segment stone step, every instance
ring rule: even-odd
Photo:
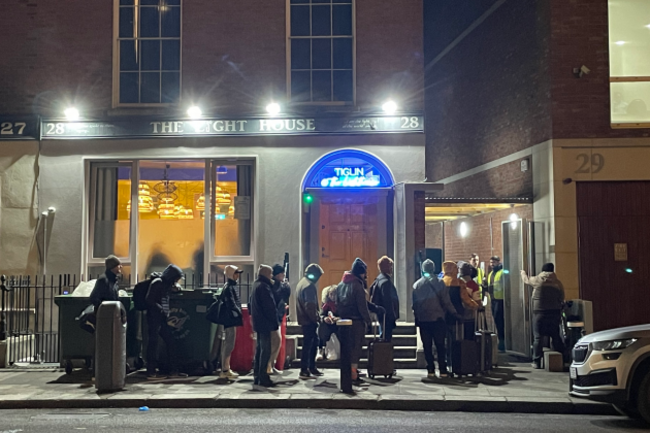
[[[417,336],[396,336],[394,335],[392,339],[394,346],[417,347]],[[375,337],[371,335],[367,335],[365,339],[364,344],[366,347]],[[303,339],[302,335],[297,336],[297,346],[298,348],[302,347],[303,343]],[[291,337],[296,337],[295,335]]]
[[[417,359],[398,359],[394,359],[394,369],[417,369]],[[325,368],[332,369],[338,369],[339,365],[338,361],[317,361],[316,364],[317,368],[321,369]],[[291,363],[291,367],[295,369],[300,369],[301,365],[300,360],[296,359]],[[359,367],[361,369],[367,369],[367,359],[363,358],[360,360]]]
[[[398,323],[397,327],[393,331],[393,336],[411,336],[415,337],[417,334],[416,326],[414,324],[406,323]],[[287,335],[302,335],[302,329],[300,326],[293,324],[287,326]]]
[[[393,355],[394,359],[414,359],[415,361],[417,348],[415,347],[403,347],[397,346],[393,348]],[[297,359],[301,359],[302,349],[300,346],[297,351]],[[364,346],[362,350],[362,357],[366,356],[367,352],[367,346]]]

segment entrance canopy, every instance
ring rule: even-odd
[[[376,188],[388,188],[393,186],[394,182],[393,176],[387,166],[379,159],[373,155],[364,151],[347,149],[333,152],[324,156],[312,166],[305,177],[302,190],[317,188],[322,189],[341,189],[352,190]]]

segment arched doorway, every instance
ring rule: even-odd
[[[321,290],[329,285],[340,282],[343,272],[350,269],[352,261],[358,256],[368,264],[368,279],[371,283],[377,274],[376,260],[381,256],[393,251],[393,190],[394,181],[391,171],[379,158],[367,152],[351,149],[344,149],[327,154],[313,164],[304,177],[302,186],[303,202],[303,236],[302,248],[303,266],[309,263],[319,263],[325,272],[319,284]]]

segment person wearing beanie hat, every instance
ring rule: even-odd
[[[122,274],[122,267],[121,260],[114,255],[109,255],[105,260],[105,271],[97,280],[90,297],[90,301],[94,306],[96,312],[103,301],[119,301],[119,278]]]
[[[478,305],[480,310],[482,310],[482,304],[480,288],[473,278],[477,276],[477,270],[469,263],[463,261],[459,261],[458,264],[460,279],[465,282],[467,292],[470,296]],[[465,309],[464,318],[464,325],[465,339],[473,339],[476,327],[476,312],[471,309]]]
[[[456,310],[463,318],[463,322],[467,321],[470,316],[473,320],[473,311],[477,310],[479,306],[477,302],[473,300],[467,289],[467,286],[464,280],[458,278],[458,265],[452,261],[447,261],[442,264],[444,273],[443,282],[448,287],[450,298]],[[463,326],[464,330],[464,339],[474,339],[474,327],[468,323]],[[457,322],[456,318],[448,317],[448,324],[449,328],[457,326]],[[466,310],[471,310],[466,312]]]
[[[296,287],[296,311],[298,323],[302,328],[303,338],[300,378],[307,379],[323,375],[316,367],[316,358],[318,347],[318,336],[317,332],[320,321],[317,283],[324,271],[318,264],[312,263],[305,270],[304,276],[300,281]]]
[[[336,306],[339,317],[346,320],[352,320],[351,333],[353,344],[351,356],[351,368],[353,383],[359,385],[362,381],[358,375],[358,366],[362,351],[365,335],[366,327],[372,324],[366,296],[366,282],[365,282],[367,267],[361,259],[357,258],[353,263],[350,271],[344,272],[341,283],[337,286],[336,293]]]
[[[277,308],[278,319],[281,326],[287,311],[291,292],[291,288],[286,278],[284,265],[276,264],[272,267],[273,271],[272,286],[271,288]],[[271,333],[272,345],[271,355],[267,370],[268,374],[281,374],[275,367],[282,343],[281,327]]]
[[[186,373],[180,373],[177,368],[176,341],[172,333],[174,329],[169,325],[170,305],[170,294],[176,290],[178,282],[183,278],[183,272],[177,265],[169,264],[160,277],[153,280],[146,295],[148,336],[147,361],[147,379],[154,380],[161,378],[156,372],[159,351],[158,346],[160,336],[165,344],[170,369],[168,378],[176,378],[187,377]]]
[[[276,305],[271,288],[272,286],[273,268],[267,265],[260,265],[258,272],[258,277],[255,282],[250,296],[249,309],[251,316],[253,325],[253,329],[257,334],[257,341],[254,364],[254,385],[266,387],[272,387],[274,385],[269,376],[267,369],[271,356],[271,334],[279,328],[279,324]]]
[[[220,379],[234,380],[238,378],[238,374],[230,370],[231,353],[234,349],[236,340],[237,328],[243,326],[243,318],[242,309],[237,287],[237,283],[243,271],[237,267],[232,265],[227,265],[224,271],[227,280],[219,296],[221,303],[217,333],[218,342],[212,346],[218,347],[218,353],[220,357],[221,368]]]
[[[435,343],[441,379],[448,376],[445,340],[447,333],[447,325],[445,319],[447,315],[461,319],[450,299],[448,288],[435,275],[435,263],[428,258],[421,264],[422,276],[413,286],[412,303],[416,326],[420,328],[420,336],[424,349],[424,354],[427,365],[427,379],[435,379],[435,369],[433,347]]]
[[[380,273],[370,288],[370,298],[372,303],[382,307],[385,312],[382,317],[378,317],[381,328],[381,338],[385,341],[391,342],[393,330],[396,326],[396,322],[399,317],[399,300],[397,291],[392,280],[393,270],[393,260],[386,256],[384,256],[377,261],[378,269]]]

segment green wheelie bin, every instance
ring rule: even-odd
[[[172,328],[172,334],[175,340],[175,357],[180,370],[189,374],[211,374],[214,369],[211,357],[211,353],[217,326],[206,319],[208,307],[214,302],[214,291],[202,290],[184,290],[172,293],[170,300],[170,311],[168,323]],[[164,371],[168,369],[165,344],[161,340],[159,344],[158,368]],[[146,318],[143,318],[143,350],[146,359],[148,336]]]
[[[58,307],[59,313],[60,365],[65,368],[66,374],[71,374],[74,366],[73,361],[78,360],[84,360],[87,368],[91,368],[91,363],[95,350],[95,335],[81,329],[79,322],[76,319],[86,307],[90,305],[90,299],[87,297],[75,297],[71,295],[61,295],[55,297],[55,303]],[[120,297],[120,300],[123,304],[127,312],[127,318],[131,309],[131,297]],[[127,341],[127,349],[129,344]]]

